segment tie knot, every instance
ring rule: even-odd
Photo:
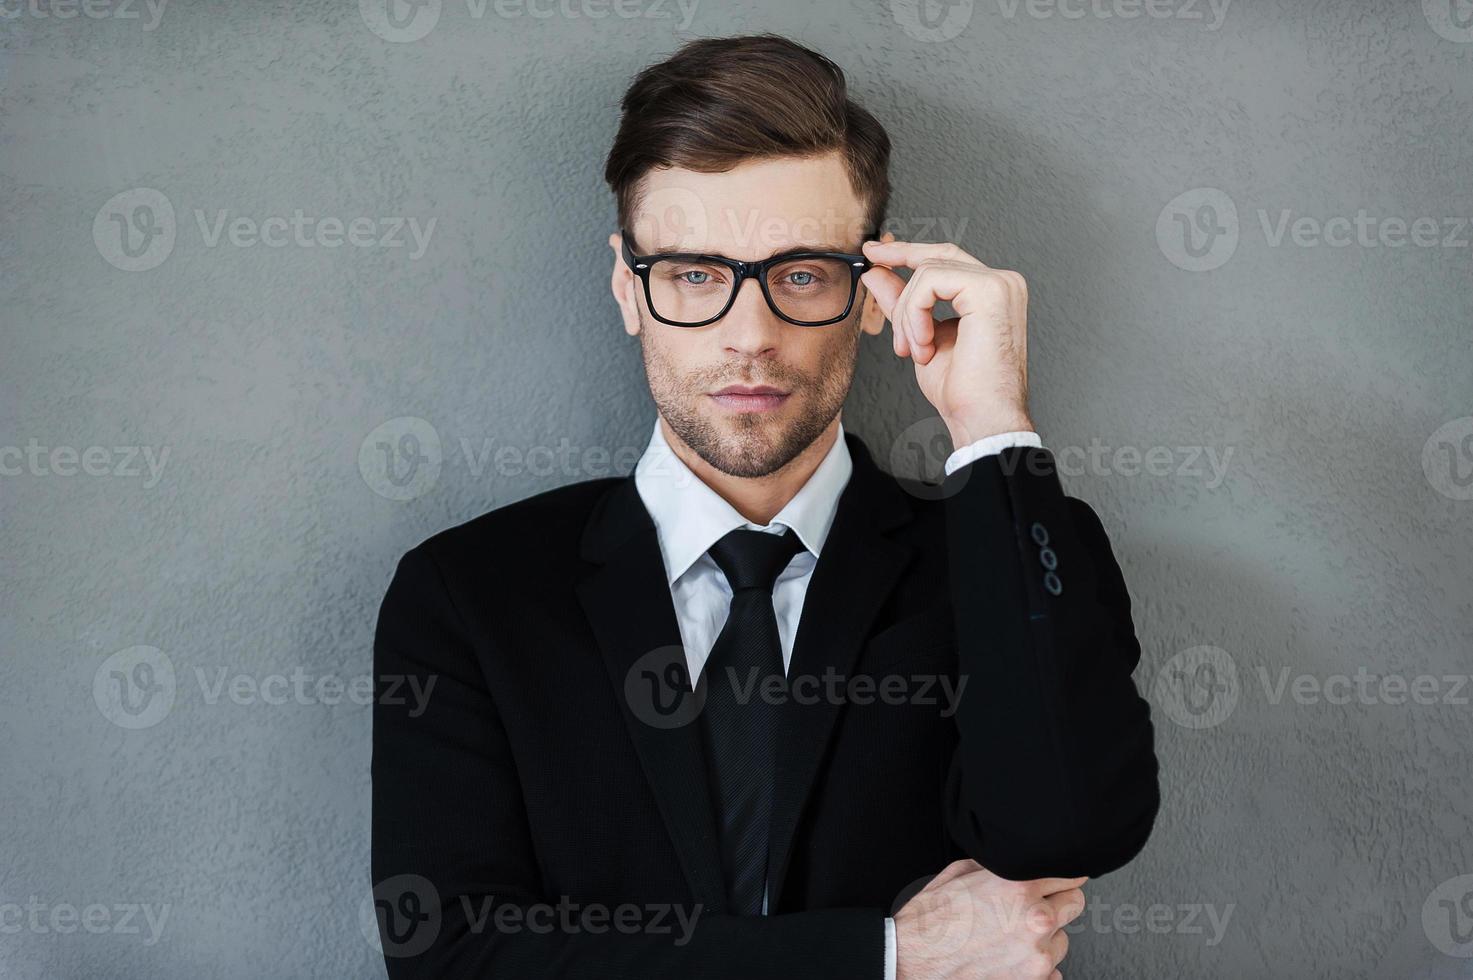
[[[709,548],[709,553],[723,572],[734,593],[744,589],[758,588],[770,594],[776,579],[794,556],[805,549],[796,532],[788,529],[782,534],[746,529],[736,529],[725,535]]]

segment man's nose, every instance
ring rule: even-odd
[[[718,324],[722,331],[723,344],[730,350],[748,356],[755,356],[777,348],[784,323],[767,304],[760,282],[753,278],[742,281],[731,308]]]

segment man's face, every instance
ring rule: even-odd
[[[610,238],[615,255],[612,289],[621,306],[626,331],[640,338],[644,365],[654,402],[672,431],[714,469],[738,477],[761,477],[780,469],[823,433],[841,409],[852,379],[859,333],[881,331],[884,319],[861,286],[848,318],[820,328],[799,326],[782,320],[767,305],[758,282],[745,281],[728,313],[714,324],[692,328],[670,326],[651,316],[642,285],[621,258],[618,234]],[[642,201],[630,224],[634,250],[641,254],[673,249],[752,261],[794,250],[858,252],[867,219],[837,152],[822,157],[749,160],[726,172],[710,174],[677,169],[650,172],[644,179]],[[772,394],[745,395],[728,392],[732,387],[765,389]]]

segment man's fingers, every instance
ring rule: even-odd
[[[1063,961],[1067,953],[1069,942],[1069,935],[1061,929],[1053,935],[1048,942],[1047,949],[1053,965],[1056,966]]]
[[[1028,882],[1038,894],[1047,896],[1060,892],[1065,892],[1078,889],[1090,879],[1086,876],[1073,878],[1048,878],[1034,879]]]
[[[961,319],[973,315],[1020,322],[1027,305],[1021,277],[1006,270],[994,270],[952,261],[942,262],[932,261],[917,268],[905,285],[892,311],[892,321],[903,325],[909,340],[913,357],[921,364],[929,363],[937,348],[934,309],[939,301],[948,301]]]
[[[1072,889],[1065,891],[1057,892],[1047,896],[1043,899],[1052,909],[1057,923],[1060,928],[1078,918],[1085,908],[1085,898],[1081,889]]]
[[[970,263],[985,268],[982,262],[953,243],[922,243],[901,241],[883,242],[870,241],[864,244],[864,254],[873,261],[888,267],[906,266],[913,268],[926,259],[939,259]]]
[[[899,356],[909,356],[910,351],[908,341],[901,324],[897,323],[893,314],[896,303],[905,287],[905,281],[888,269],[875,266],[861,275],[861,281],[875,300],[885,318],[891,321],[895,353]]]

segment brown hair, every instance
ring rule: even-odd
[[[848,98],[844,72],[828,58],[779,35],[765,34],[689,41],[666,61],[644,68],[623,96],[621,122],[605,165],[605,180],[615,194],[620,227],[628,228],[639,201],[640,180],[652,169],[670,166],[706,173],[725,171],[747,159],[776,156],[806,156],[841,150],[854,191],[866,207],[871,228],[878,228],[884,219],[890,194],[888,171],[890,140],[877,118]]]

